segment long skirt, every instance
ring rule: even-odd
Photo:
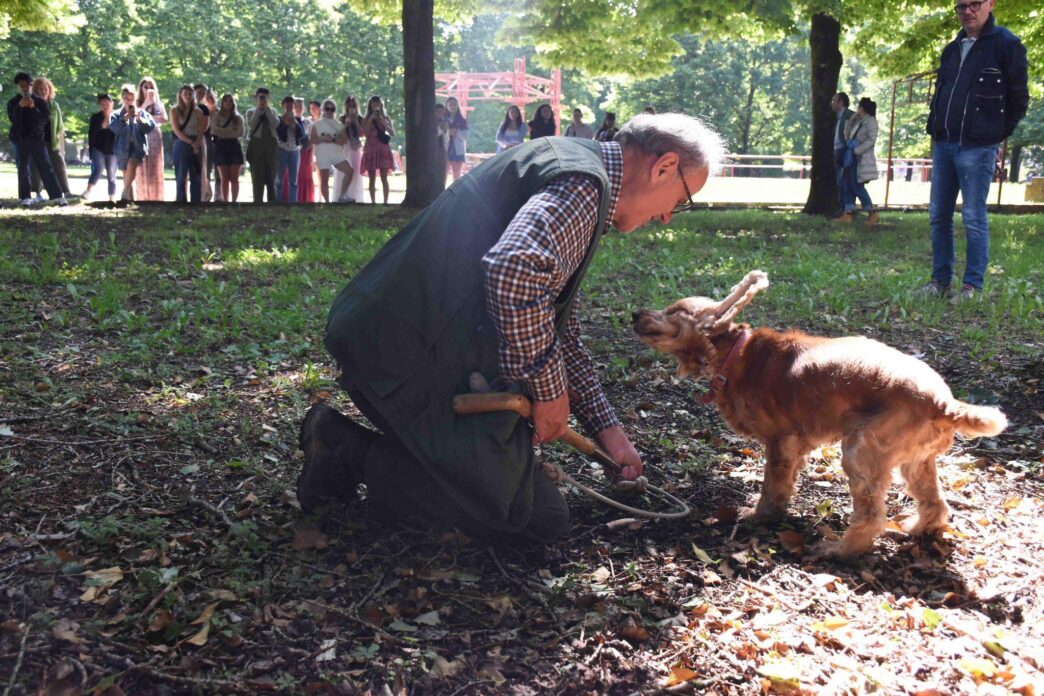
[[[314,146],[301,150],[301,165],[298,171],[298,203],[311,203],[315,202],[315,172],[312,171],[315,160],[315,147]],[[290,183],[283,181],[283,199],[285,200],[290,194]]]
[[[147,134],[148,153],[138,170],[135,180],[135,187],[136,201],[164,201],[164,150],[161,130],[158,126]]]

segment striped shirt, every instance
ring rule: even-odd
[[[500,377],[509,382],[522,382],[535,400],[551,401],[571,389],[577,394],[570,407],[586,431],[595,433],[619,423],[598,380],[593,363],[580,338],[580,329],[575,307],[561,340],[555,330],[555,301],[584,258],[596,229],[600,198],[597,180],[587,175],[569,174],[554,178],[522,206],[497,242],[482,259],[488,310],[498,330]],[[600,143],[610,185],[608,220],[613,218],[619,197],[623,170],[622,149],[617,142]]]

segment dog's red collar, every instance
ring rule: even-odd
[[[739,337],[730,350],[720,371],[710,380],[708,392],[701,399],[702,403],[709,404],[713,402],[719,389],[724,388],[728,381],[728,375],[729,371],[739,356],[750,337],[751,332],[746,329],[741,332]]]

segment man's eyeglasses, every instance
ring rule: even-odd
[[[323,110],[327,112],[333,112],[335,111],[335,107],[324,107],[324,109]]]
[[[679,163],[678,170],[688,202],[685,202],[678,204],[672,209],[671,214],[674,215],[684,212],[692,211],[697,209],[697,205],[692,199],[692,195],[685,181],[684,171]]]
[[[973,13],[977,13],[985,2],[979,1],[974,1],[967,3],[960,3],[955,5],[954,9],[957,14],[960,14],[968,12]]]

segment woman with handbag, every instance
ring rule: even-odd
[[[197,203],[201,202],[201,188],[203,164],[203,142],[207,119],[197,105],[194,91],[192,85],[183,85],[178,92],[176,105],[171,109],[170,120],[175,138],[173,153],[175,173],[176,201]],[[190,188],[186,197],[186,182]]]
[[[343,111],[340,121],[343,127],[346,140],[343,146],[343,153],[351,166],[352,172],[347,175],[339,169],[335,169],[335,190],[341,191],[346,177],[349,177],[345,188],[347,196],[355,201],[362,201],[365,194],[361,169],[363,146],[362,138],[363,134],[362,118],[359,109],[358,101],[354,95],[347,95],[343,103]]]
[[[347,188],[354,170],[344,152],[347,137],[344,126],[336,117],[336,106],[333,100],[328,98],[322,103],[322,117],[312,124],[309,141],[315,144],[315,160],[320,179],[320,191],[324,202],[331,203],[330,184],[331,170],[340,171],[343,176],[339,187],[335,188],[333,201],[341,203],[356,203],[355,199],[348,195]]]
[[[387,176],[394,167],[394,157],[390,146],[390,142],[395,133],[391,121],[385,113],[381,96],[375,95],[369,99],[366,115],[363,120],[363,130],[366,137],[362,158],[362,169],[368,173],[371,203],[375,203],[376,191],[376,175],[380,173],[383,189],[383,203],[388,204],[390,189]]]
[[[870,228],[878,222],[879,216],[866,189],[865,183],[878,178],[878,173],[874,148],[878,133],[878,125],[876,121],[876,103],[864,96],[860,101],[856,114],[845,123],[846,147],[843,176],[847,177],[847,185],[845,193],[844,212],[837,220],[843,222],[851,222],[852,216],[856,209],[856,198],[861,203],[864,211],[868,213],[867,224]]]

